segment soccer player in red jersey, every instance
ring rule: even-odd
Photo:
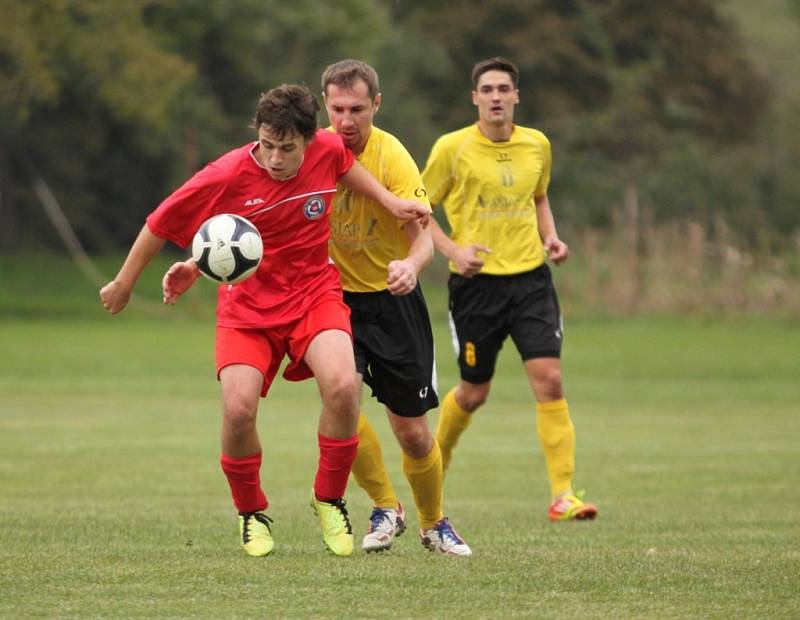
[[[216,363],[223,404],[220,461],[238,511],[242,546],[250,556],[267,556],[274,548],[266,510],[269,504],[260,484],[261,447],[256,425],[259,397],[265,397],[285,354],[291,358],[283,377],[295,381],[315,376],[323,403],[318,425],[319,461],[310,504],[320,519],[325,544],[334,555],[345,556],[352,554],[353,537],[343,497],[357,447],[358,392],[348,308],[343,302],[339,273],[328,257],[330,201],[339,182],[354,191],[371,197],[400,219],[427,218],[429,211],[425,206],[395,197],[358,164],[337,135],[317,128],[318,102],[304,86],[282,85],[262,95],[253,121],[259,140],[233,150],[200,170],[149,215],[117,276],[99,291],[103,306],[114,315],[124,309],[140,273],[168,240],[185,249],[202,223],[214,214],[233,213],[248,218],[261,232],[265,255],[255,275],[240,284],[219,286],[217,310]],[[194,282],[200,274],[192,259],[174,264],[164,277],[164,302],[172,305]]]

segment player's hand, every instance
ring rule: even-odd
[[[112,314],[116,314],[123,310],[129,302],[131,294],[131,289],[125,286],[116,280],[113,280],[101,288],[99,295],[104,308]]]
[[[413,201],[396,198],[388,204],[384,206],[397,218],[401,220],[411,220],[415,219],[419,221],[423,229],[428,228],[430,217],[430,209],[422,204]]]
[[[388,268],[387,286],[390,293],[394,295],[407,295],[417,287],[418,277],[415,267],[408,260],[396,260],[389,263]]]
[[[568,259],[569,253],[568,245],[556,237],[548,237],[543,243],[544,250],[547,256],[554,264],[559,265]]]
[[[460,246],[454,251],[450,257],[460,275],[470,278],[479,273],[484,265],[484,261],[479,255],[479,253],[491,253],[491,249],[481,244],[473,244],[466,246]]]
[[[178,298],[191,287],[201,274],[193,259],[189,259],[185,261],[174,263],[166,272],[162,280],[163,300],[164,304],[173,305],[177,302]]]

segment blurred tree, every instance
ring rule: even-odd
[[[607,106],[620,103],[614,92],[638,99],[634,104],[641,117],[668,130],[687,130],[716,141],[736,141],[750,137],[768,89],[741,49],[741,42],[732,24],[719,13],[716,0],[677,0],[671,3],[644,3],[639,0],[573,0],[555,3],[544,0],[396,0],[388,3],[397,19],[410,31],[424,33],[425,47],[437,62],[413,68],[419,75],[419,85],[432,93],[434,119],[451,129],[474,120],[467,95],[456,99],[465,105],[453,105],[453,95],[470,91],[469,72],[475,61],[498,54],[514,60],[520,68],[521,115],[539,122],[589,112],[606,113]]]
[[[520,105],[517,121],[543,129],[552,138],[555,161],[553,190],[554,205],[566,204],[568,225],[611,225],[610,208],[621,204],[624,195],[637,196],[663,218],[695,213],[704,220],[714,209],[741,209],[753,192],[735,193],[717,201],[708,188],[723,188],[729,168],[713,165],[713,153],[741,149],[752,142],[768,98],[768,83],[753,69],[734,26],[719,13],[717,0],[677,0],[671,3],[645,3],[638,0],[573,0],[555,3],[544,0],[397,0],[387,3],[397,20],[418,37],[429,61],[415,66],[419,87],[430,93],[431,116],[442,133],[473,122],[475,112],[469,100],[469,72],[475,61],[494,55],[507,56],[520,66]],[[686,152],[697,174],[681,179],[674,177],[681,152]],[[698,200],[675,200],[679,187]],[[670,187],[673,193],[666,199],[661,187]]]
[[[42,174],[54,191],[68,217],[89,249],[98,250],[127,245],[141,225],[145,214],[179,182],[210,159],[252,137],[249,124],[259,93],[281,82],[307,82],[317,92],[320,72],[332,57],[347,55],[374,56],[385,38],[382,8],[370,0],[348,0],[331,5],[308,0],[288,4],[274,0],[142,0],[120,3],[110,0],[45,0],[29,3],[0,0],[0,98],[2,149],[0,156],[0,183],[5,226],[0,239],[3,248],[26,243],[32,233],[49,245],[59,245],[29,190],[30,174]]]
[[[800,106],[800,64],[791,60],[800,56],[800,0],[770,0],[756,4],[741,0],[729,0],[730,13],[739,23],[747,42],[747,50],[770,80],[772,96],[766,113],[761,120],[758,137],[752,148],[756,157],[755,163],[747,173],[747,178],[753,179],[759,190],[756,204],[768,227],[779,231],[782,238],[790,241],[794,264],[799,266],[797,249],[800,242],[800,213],[796,207],[800,202]],[[768,242],[763,233],[751,227],[762,247]]]
[[[0,96],[2,143],[4,168],[0,173],[3,191],[3,247],[28,243],[32,232],[54,237],[49,225],[41,223],[41,209],[30,194],[31,175],[42,174],[62,199],[62,207],[90,245],[102,245],[106,232],[129,231],[138,214],[130,206],[153,200],[152,188],[166,177],[165,162],[178,146],[172,132],[174,103],[196,78],[192,67],[178,56],[161,49],[141,19],[141,2],[118,3],[97,1],[41,0],[29,4],[4,0],[0,4]]]
[[[333,60],[352,55],[373,60],[383,44],[388,28],[387,16],[381,6],[372,0],[344,0],[334,3],[325,3],[314,0],[299,0],[289,3],[278,0],[218,0],[210,3],[205,0],[163,0],[150,5],[145,14],[147,22],[158,35],[164,45],[197,67],[201,90],[213,95],[226,122],[223,138],[228,143],[236,143],[251,138],[248,122],[254,111],[258,94],[282,82],[304,83],[319,94],[319,78],[323,69]]]
[[[122,122],[163,129],[168,122],[167,110],[170,100],[193,76],[192,68],[175,55],[160,50],[140,19],[139,3],[130,2],[120,6],[110,2],[71,2],[67,0],[39,0],[33,3],[21,3],[4,0],[0,5],[0,76],[4,83],[1,102],[12,123],[4,123],[4,129],[15,129],[31,118],[36,106],[57,106],[70,90],[90,95],[108,110],[111,117]]]
[[[708,138],[719,143],[737,142],[752,138],[769,89],[765,79],[758,75],[742,47],[742,41],[732,23],[720,14],[715,0],[678,0],[668,3],[643,3],[638,0],[593,0],[591,4],[613,44],[615,65],[623,69],[632,69],[638,72],[636,97],[640,99],[643,110],[649,120],[669,130],[688,130],[703,138]]]
[[[767,225],[787,231],[800,225],[793,200],[799,192],[797,177],[786,162],[798,162],[797,143],[785,134],[797,128],[787,107],[779,114],[762,114],[771,97],[769,83],[754,70],[734,26],[719,12],[720,0],[677,0],[671,3],[646,3],[636,0],[343,0],[333,3],[316,0],[132,0],[120,3],[113,0],[0,0],[0,217],[0,249],[35,241],[59,246],[29,189],[31,165],[48,181],[87,247],[97,250],[128,245],[147,212],[180,181],[210,159],[252,137],[249,121],[259,92],[281,82],[305,82],[318,93],[320,72],[328,63],[350,56],[372,62],[380,73],[385,99],[377,122],[400,137],[422,165],[436,136],[474,121],[469,71],[476,60],[499,54],[515,60],[521,69],[519,123],[542,128],[552,139],[555,159],[553,197],[567,226],[609,225],[609,212],[635,183],[640,201],[659,217],[701,216],[712,222],[720,211],[744,230],[753,211]]]
[[[609,54],[608,45],[594,15],[574,0],[555,3],[544,0],[454,0],[389,0],[395,20],[406,29],[407,37],[422,50],[424,61],[411,68],[419,88],[429,93],[430,113],[435,124],[451,130],[474,121],[474,113],[469,96],[471,88],[470,72],[474,62],[491,56],[500,55],[514,60],[520,68],[521,121],[599,107],[609,99],[610,91],[604,63]]]

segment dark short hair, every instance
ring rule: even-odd
[[[315,97],[305,86],[282,84],[261,95],[253,122],[256,131],[262,126],[268,127],[280,140],[289,134],[297,134],[303,136],[307,141],[313,138],[317,129],[317,112],[321,109]]]
[[[367,86],[370,99],[374,99],[380,93],[378,76],[374,68],[365,62],[352,59],[346,59],[330,65],[323,71],[321,82],[322,90],[323,94],[327,94],[326,90],[328,85],[332,84],[341,88],[353,88],[356,83],[359,79],[364,81]]]
[[[480,77],[485,73],[492,70],[502,71],[508,73],[516,90],[518,86],[519,72],[517,65],[512,62],[502,57],[493,57],[482,61],[475,64],[472,70],[472,79],[473,87],[477,90],[477,85]]]

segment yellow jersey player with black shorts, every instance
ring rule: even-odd
[[[450,321],[457,352],[461,380],[443,399],[436,434],[447,470],[456,442],[468,426],[475,411],[487,400],[498,354],[506,338],[510,336],[518,350],[536,399],[537,430],[545,457],[552,495],[548,513],[551,521],[594,519],[598,508],[586,502],[572,488],[575,454],[575,433],[563,391],[560,359],[563,330],[559,304],[546,258],[558,265],[568,257],[568,247],[558,236],[547,193],[551,170],[551,147],[543,132],[513,124],[513,113],[519,101],[517,66],[499,56],[475,64],[472,74],[472,100],[479,114],[478,123],[442,136],[433,147],[422,176],[432,205],[442,204],[452,231],[449,238],[433,220],[431,226],[435,247],[449,259],[450,277],[448,282]]]
[[[432,330],[418,275],[434,256],[430,233],[418,223],[385,216],[380,205],[340,186],[334,199],[331,223],[330,254],[340,271],[345,302],[350,308],[356,367],[359,378],[371,388],[372,394],[385,408],[392,429],[402,449],[402,468],[412,490],[417,510],[422,544],[429,550],[448,555],[471,556],[470,548],[459,536],[443,512],[443,472],[441,452],[426,419],[426,411],[438,406]],[[381,102],[377,74],[371,66],[358,60],[344,60],[327,67],[322,76],[322,91],[332,130],[339,134],[358,160],[380,183],[397,195],[428,204],[417,166],[408,152],[394,136],[372,125]],[[370,495],[374,505],[362,547],[366,552],[388,550],[405,527],[405,514],[386,472],[381,447],[373,427],[361,411],[357,428],[359,444],[352,471],[357,482]]]

